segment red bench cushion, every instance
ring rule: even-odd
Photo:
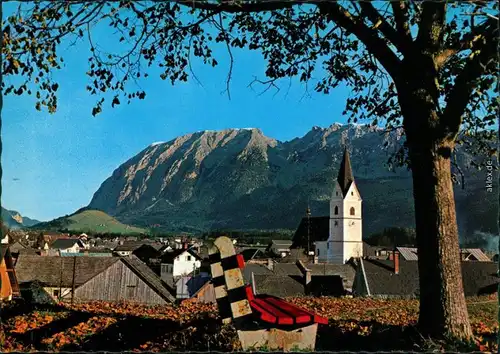
[[[289,303],[277,297],[266,295],[258,295],[254,298],[252,293],[250,304],[254,313],[258,315],[260,319],[268,323],[284,325],[303,324],[313,323],[328,324],[327,318],[320,316]]]

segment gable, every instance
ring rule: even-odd
[[[125,258],[114,257],[117,261],[106,269],[93,277],[76,289],[75,294],[79,299],[86,300],[100,300],[113,301],[128,300],[154,304],[163,304],[166,302],[174,302],[175,298],[171,293],[172,289],[168,289],[159,277],[144,263],[134,256]]]
[[[344,198],[345,199],[351,199],[360,200],[362,199],[358,189],[354,180],[350,185],[348,189]]]
[[[334,184],[334,188],[332,194],[332,199],[338,198],[341,199],[343,198],[343,192],[338,181],[337,180]]]

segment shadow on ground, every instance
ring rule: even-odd
[[[236,332],[232,326],[222,326],[220,319],[206,315],[185,323],[167,319],[158,319],[119,314],[107,316],[112,317],[117,321],[99,332],[78,338],[78,344],[67,344],[57,347],[57,351],[108,351],[113,352],[139,350],[148,351],[229,351],[240,350]],[[316,351],[427,351],[435,349],[419,335],[418,331],[412,326],[403,327],[381,324],[375,321],[358,322],[346,321],[330,321],[329,326],[319,326],[316,347]],[[55,334],[67,331],[80,323],[86,322],[93,316],[103,316],[97,313],[78,311],[70,311],[58,305],[54,306],[13,308],[0,314],[4,323],[14,316],[28,313],[33,310],[54,312],[65,311],[68,315],[22,334],[10,333],[10,338],[28,348],[51,351],[55,348],[41,342],[45,338],[49,338]],[[455,351],[469,351],[475,349],[470,347],[456,347]]]

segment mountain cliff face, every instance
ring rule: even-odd
[[[354,174],[363,198],[364,220],[364,234],[370,234],[379,231],[385,227],[398,226],[411,227],[414,223],[411,174],[404,167],[391,172],[385,164],[388,158],[402,143],[401,131],[394,131],[388,134],[379,129],[356,125],[335,124],[327,128],[315,127],[302,137],[284,143],[267,137],[258,129],[230,129],[222,131],[205,131],[182,136],[168,142],[153,144],[117,168],[97,191],[88,207],[104,211],[125,223],[146,227],[157,225],[163,230],[198,231],[216,229],[295,229],[304,213],[309,200],[313,216],[328,215],[328,205],[345,144],[349,146]],[[470,198],[486,200],[485,175],[466,172],[467,189],[456,189],[460,227],[463,234],[476,230],[491,231],[495,224],[494,207],[496,203],[491,195],[491,202],[485,202],[472,211],[467,206]],[[459,152],[458,161],[465,162],[471,157]]]
[[[29,217],[23,217],[20,213],[16,211],[8,210],[2,207],[1,210],[1,215],[2,221],[8,228],[13,230],[32,226],[38,224],[39,222],[38,220],[27,218]]]

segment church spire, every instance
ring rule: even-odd
[[[341,164],[338,175],[337,180],[342,191],[343,196],[345,196],[351,184],[354,180],[354,177],[352,171],[349,154],[346,146],[345,148],[343,158]]]

